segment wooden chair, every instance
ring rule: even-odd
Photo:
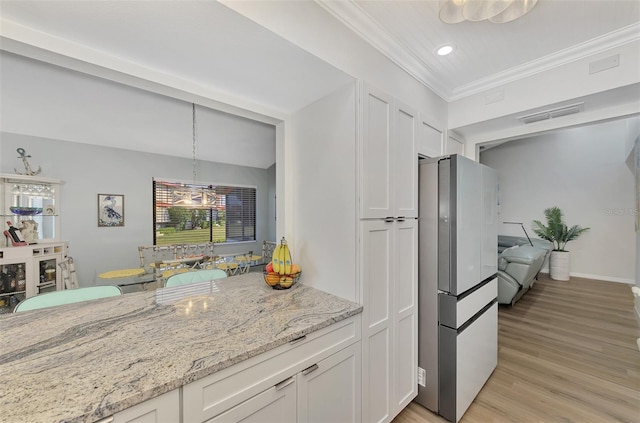
[[[103,298],[117,296],[122,294],[121,289],[117,286],[95,286],[89,287],[65,290],[42,294],[28,298],[20,302],[14,309],[14,313],[19,312],[57,306]]]
[[[209,270],[200,270],[187,272],[173,275],[168,278],[164,287],[169,287],[183,285],[193,283],[202,282],[225,278],[227,277],[227,273],[225,271],[218,269],[213,269]]]
[[[79,288],[74,262],[72,257],[70,256],[58,263],[59,268],[60,266],[62,278],[64,283],[65,289],[75,289]]]

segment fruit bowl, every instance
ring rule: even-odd
[[[301,271],[294,274],[286,275],[280,275],[276,273],[270,273],[263,269],[263,276],[266,283],[274,289],[279,290],[288,289],[295,285],[298,281],[301,275]]]
[[[42,208],[32,207],[10,207],[10,211],[15,214],[18,215],[27,216],[34,215],[42,213],[43,209]]]

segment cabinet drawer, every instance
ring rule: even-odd
[[[100,421],[106,423],[151,423],[178,422],[180,413],[180,400],[179,389],[174,390],[149,400],[118,413],[107,419]]]
[[[207,421],[206,423],[258,422],[296,423],[296,387],[295,378],[292,377],[282,383],[283,387],[278,386],[274,386],[259,394],[254,396],[238,405]]]
[[[185,423],[203,422],[227,410],[288,378],[341,349],[360,340],[360,315],[342,321],[310,334],[300,341],[286,344],[184,386],[183,391],[183,410]]]

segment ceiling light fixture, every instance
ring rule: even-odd
[[[179,187],[172,188],[173,198],[172,206],[185,207],[192,209],[200,208],[204,209],[208,209],[215,206],[216,198],[215,188],[211,185],[207,186],[198,185],[197,180],[197,161],[196,154],[197,138],[196,105],[192,102],[192,171],[193,183],[190,187],[188,184],[183,184]]]
[[[440,0],[439,18],[443,23],[453,24],[465,21],[477,21],[488,20],[494,23],[504,23],[509,22],[521,17],[527,13],[536,5],[538,0]]]
[[[440,47],[436,50],[436,51],[439,56],[445,56],[453,52],[454,48],[454,46],[452,45],[445,45]]]

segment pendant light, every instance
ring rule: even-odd
[[[477,21],[488,20],[494,23],[506,23],[512,21],[521,17],[527,13],[536,5],[538,0],[440,0],[439,16],[441,21],[445,23],[452,24],[468,21]]]

